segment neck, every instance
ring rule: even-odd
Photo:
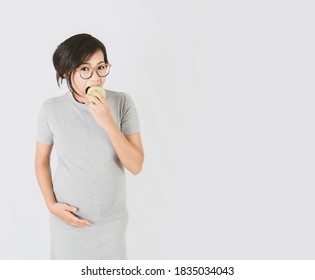
[[[72,92],[73,96],[77,102],[82,103],[80,104],[85,104],[85,102],[83,101],[81,96],[74,92],[73,93]]]

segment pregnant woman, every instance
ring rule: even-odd
[[[132,98],[126,93],[113,91],[106,89],[106,96],[102,95],[100,90],[94,89],[91,95],[86,93],[88,89],[94,86],[103,87],[110,70],[111,65],[108,60],[105,47],[102,42],[88,34],[77,34],[67,39],[58,46],[53,55],[53,59],[58,86],[65,79],[70,90],[59,97],[52,97],[44,101],[39,111],[37,127],[35,166],[36,177],[49,211],[51,244],[50,253],[50,259],[127,259],[126,251],[125,236],[128,219],[128,212],[126,206],[125,168],[134,175],[138,174],[142,169],[144,154],[141,141],[138,114]],[[50,157],[53,146],[58,159],[55,175],[52,180],[50,164]]]

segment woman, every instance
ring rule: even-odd
[[[98,91],[94,89],[95,96],[91,96],[87,99],[86,89],[93,86],[103,86],[111,66],[108,61],[105,47],[102,42],[88,34],[78,34],[69,38],[58,46],[53,56],[53,60],[58,86],[65,79],[69,88],[68,92],[60,96],[50,98],[43,102],[38,118],[35,167],[37,180],[50,213],[51,259],[126,259],[125,235],[128,218],[128,213],[126,207],[125,168],[135,175],[141,171],[144,158],[141,140],[138,116],[134,102],[128,94],[106,90],[105,98]],[[54,145],[58,159],[56,172],[52,182],[50,163],[50,154]]]

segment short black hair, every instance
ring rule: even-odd
[[[67,79],[67,85],[71,92],[74,92],[71,82],[71,76],[73,71],[83,63],[87,61],[96,51],[100,50],[103,52],[104,58],[105,63],[109,63],[107,56],[106,49],[103,43],[94,37],[89,34],[81,33],[70,37],[60,44],[58,46],[53,55],[53,62],[56,72],[56,78],[59,88],[62,83],[63,79]]]

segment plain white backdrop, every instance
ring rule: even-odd
[[[314,76],[315,72],[314,5],[312,1],[285,1],[135,0],[17,1],[11,0],[1,7],[0,27],[1,31],[0,188],[0,259],[49,259],[49,234],[48,211],[36,180],[34,166],[37,117],[41,103],[48,98],[64,94],[67,90],[65,83],[61,89],[57,87],[52,60],[52,55],[58,44],[76,33],[88,33],[102,41],[106,46],[109,60],[113,65],[104,88],[130,93],[138,109],[145,159],[142,172],[135,177],[126,171],[127,179],[129,220],[127,234],[128,259],[315,259],[314,194],[315,143],[314,130]],[[56,167],[56,157],[53,149],[52,166]]]

